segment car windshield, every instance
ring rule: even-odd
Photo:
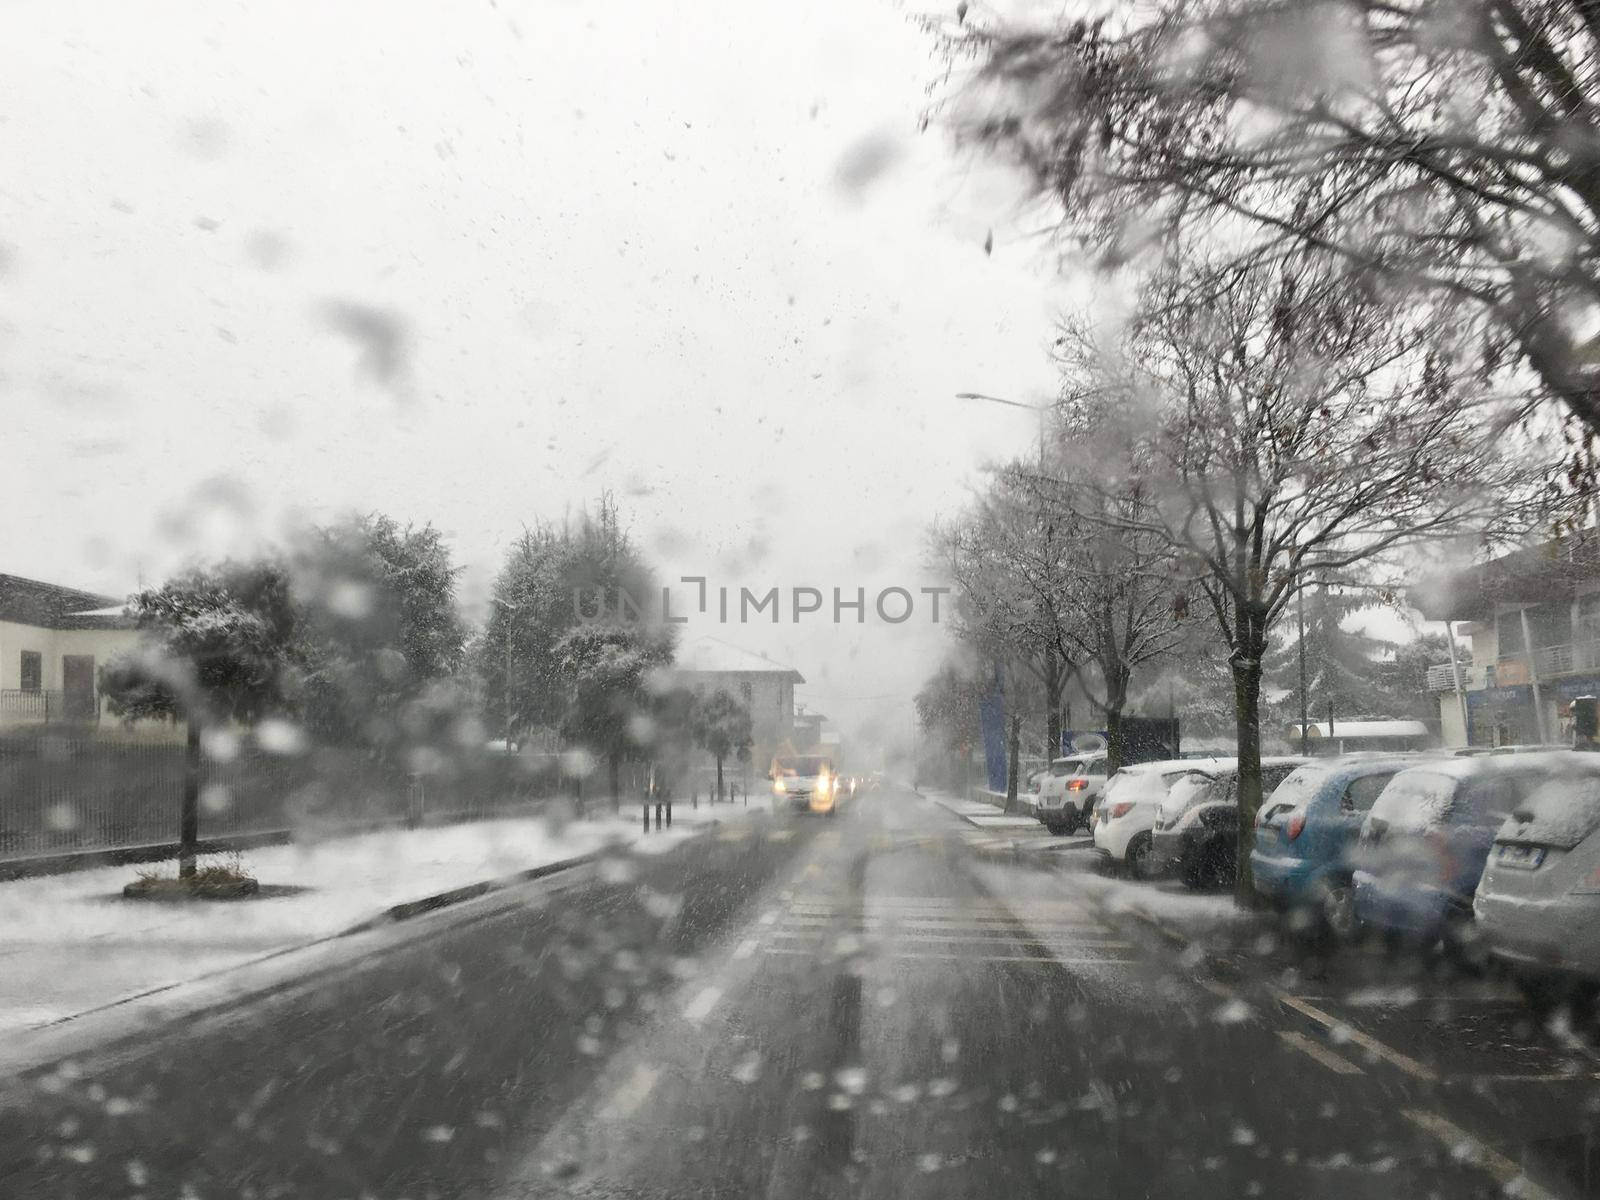
[[[1400,828],[1421,830],[1445,821],[1449,816],[1460,782],[1457,778],[1420,768],[1415,768],[1395,774],[1370,809],[1370,816]]]
[[[1327,781],[1332,773],[1331,768],[1320,765],[1306,765],[1293,769],[1271,793],[1271,799],[1274,807],[1293,808],[1303,808],[1312,800]]]
[[[1197,772],[1180,776],[1172,784],[1161,801],[1161,813],[1164,818],[1176,817],[1196,805],[1220,797],[1227,787],[1228,779]]]
[[[1555,846],[1569,849],[1587,837],[1600,825],[1600,774],[1585,772],[1581,774],[1562,774],[1537,786],[1516,805],[1516,809],[1506,820],[1499,835],[1503,839]]]
[[[775,768],[778,774],[786,776],[812,777],[824,774],[831,770],[831,765],[827,759],[819,757],[801,757],[797,758],[781,758],[776,761]]]
[[[0,390],[6,490],[0,549],[0,1200],[933,1200],[1600,1197],[1600,843],[1589,782],[1529,795],[1547,761],[1600,758],[1600,0],[161,0],[0,2]]]
[[[1062,777],[1096,773],[1097,764],[1096,760],[1084,758],[1058,760],[1051,765],[1050,772],[1053,776]]]

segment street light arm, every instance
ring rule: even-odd
[[[1053,406],[1049,403],[1028,403],[981,393],[971,392],[956,393],[956,398],[970,400],[978,400],[996,403],[1008,406],[1037,411],[1044,411]]]

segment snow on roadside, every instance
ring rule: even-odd
[[[175,874],[176,862],[113,866],[0,883],[0,960],[26,946],[60,946],[82,940],[156,939],[214,944],[221,940],[239,948],[315,939],[340,932],[394,905],[618,845],[653,853],[677,844],[708,820],[738,819],[739,810],[674,808],[674,827],[645,835],[637,816],[556,823],[539,818],[514,818],[412,830],[388,829],[311,843],[264,847],[244,852],[241,864],[270,894],[244,901],[172,904],[124,901],[119,891],[141,871]],[[230,855],[205,856],[201,864],[230,861]],[[302,890],[271,894],[276,887]]]
[[[613,845],[637,853],[658,853],[677,845],[710,822],[740,822],[759,810],[705,805],[700,810],[675,808],[673,829],[644,834],[637,807],[616,818],[556,823],[532,817],[410,830],[383,830],[307,844],[266,847],[243,854],[243,865],[270,894],[237,901],[177,903],[123,900],[119,891],[143,868],[174,874],[175,862],[120,866],[0,883],[0,1037],[15,1035],[225,971],[344,932],[398,904],[545,865]],[[278,887],[303,890],[271,894]]]
[[[1198,892],[1165,883],[1125,879],[1086,870],[1074,875],[1074,885],[1111,913],[1142,913],[1176,925],[1209,927],[1236,923],[1252,915],[1237,907],[1231,894]]]

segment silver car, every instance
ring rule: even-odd
[[[1490,954],[1510,966],[1513,974],[1535,1000],[1600,989],[1600,755],[1570,755],[1560,773],[1529,792],[1498,830],[1472,905],[1479,934]]]

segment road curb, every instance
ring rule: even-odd
[[[607,851],[596,851],[487,880],[480,881],[414,900],[393,905],[372,917],[341,931],[333,937],[349,936],[398,923],[469,900],[595,861]]]
[[[111,1053],[158,1035],[177,1022],[221,1015],[266,1001],[316,980],[344,970],[374,954],[382,954],[393,947],[376,948],[355,958],[332,961],[229,995],[208,1000],[156,1024],[142,1026],[135,1031],[96,1036],[87,1045],[80,1040],[86,1029],[120,1011],[131,1011],[157,997],[189,988],[204,988],[286,956],[316,951],[351,937],[377,933],[413,919],[592,864],[613,849],[605,848],[396,904],[355,925],[193,978],[165,985],[77,1012],[13,1035],[14,1043],[32,1038],[44,1043],[0,1064],[0,1091],[7,1082],[35,1076],[63,1061],[90,1054]],[[704,827],[709,831],[723,823],[715,820]]]
[[[976,828],[995,831],[995,827],[981,825],[968,814],[959,811],[949,803],[938,797],[925,797],[944,810]],[[984,814],[999,816],[1022,816],[1026,814],[1012,814],[1001,811],[993,814]]]

